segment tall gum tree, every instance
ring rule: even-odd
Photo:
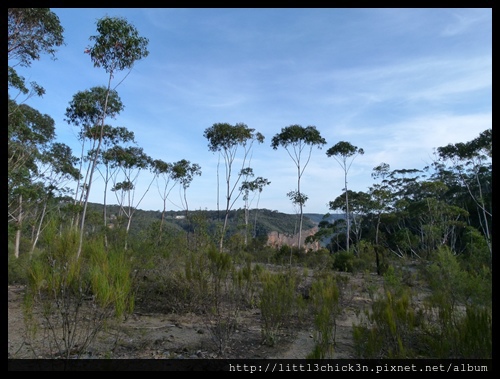
[[[187,196],[187,190],[195,176],[201,176],[202,173],[200,165],[196,163],[192,163],[186,159],[182,159],[172,164],[171,171],[171,178],[180,184],[179,191],[181,206],[186,212],[186,218],[188,218],[189,209],[188,205]]]
[[[256,224],[258,209],[258,204],[260,199],[260,195],[264,187],[265,186],[271,184],[268,180],[262,177],[258,177],[251,181],[247,179],[254,176],[253,169],[249,168],[244,169],[245,178],[239,190],[243,192],[244,207],[245,231],[245,247],[248,243],[247,237],[248,237],[249,222],[250,212],[250,207],[256,195],[257,197],[257,203],[255,211],[254,224],[254,230],[252,234],[254,239],[256,235]],[[250,199],[250,193],[253,193],[252,199]]]
[[[370,212],[375,215],[376,219],[375,226],[375,246],[376,262],[377,274],[381,276],[380,253],[382,250],[379,240],[381,220],[382,220],[382,215],[391,211],[391,203],[392,195],[387,183],[386,177],[389,175],[390,169],[390,165],[384,162],[373,168],[371,176],[375,180],[380,181],[375,183],[369,188],[369,193],[371,197],[371,208]]]
[[[139,36],[138,30],[124,18],[116,17],[103,17],[97,21],[97,30],[98,34],[90,37],[94,44],[85,49],[85,53],[89,54],[92,62],[96,68],[103,68],[108,75],[108,81],[105,100],[99,123],[100,127],[100,131],[95,154],[92,160],[86,191],[80,231],[80,240],[77,256],[79,258],[82,248],[85,218],[93,176],[97,163],[104,133],[104,128],[107,112],[108,96],[111,91],[111,83],[116,73],[128,69],[132,69],[135,63],[139,60],[148,56],[150,52],[146,49],[149,42],[147,38]]]
[[[347,212],[346,207],[346,199],[349,198],[349,209],[351,224],[351,229],[355,238],[355,242],[358,243],[361,241],[362,227],[363,218],[371,209],[370,194],[363,192],[359,192],[348,190],[348,194],[343,194],[339,196],[334,200],[329,202],[329,206],[330,210],[341,209],[345,212]],[[355,247],[355,252],[357,252],[356,245]]]
[[[247,163],[250,159],[253,142],[263,143],[264,137],[261,133],[257,132],[243,123],[238,123],[234,125],[227,123],[215,123],[212,127],[208,128],[204,131],[204,136],[209,142],[208,146],[210,151],[214,152],[218,152],[223,156],[225,167],[226,203],[225,215],[219,243],[219,248],[222,253],[224,239],[228,221],[229,213],[232,207],[241,194],[241,190],[235,194],[236,189],[238,189],[238,184],[245,173],[244,168],[248,167]],[[240,156],[241,164],[241,168],[236,174],[236,178],[232,180],[233,166],[238,155],[238,150],[240,147],[244,150]]]
[[[250,212],[250,207],[252,203],[256,195],[257,197],[257,203],[255,208],[254,223],[253,231],[252,236],[254,239],[256,236],[256,228],[258,209],[260,198],[261,193],[264,187],[271,184],[270,181],[262,177],[258,177],[251,181],[245,180],[240,188],[244,194],[243,199],[245,203],[245,246],[247,245],[247,232],[249,220]],[[253,176],[253,170],[250,168],[248,168],[248,176]],[[252,199],[250,199],[250,193],[253,193]]]
[[[103,136],[103,144],[100,155],[100,162],[103,167],[101,171],[97,165],[97,169],[101,176],[104,182],[103,197],[103,215],[105,246],[108,247],[107,236],[107,201],[108,185],[114,173],[111,170],[111,165],[112,157],[107,154],[110,149],[114,146],[132,143],[136,143],[134,139],[134,133],[128,130],[124,127],[114,127],[109,125],[105,125]]]
[[[186,159],[182,159],[172,164],[171,170],[171,176],[174,181],[180,183],[179,190],[179,194],[181,206],[185,211],[186,215],[186,221],[190,223],[189,210],[187,198],[187,190],[195,176],[201,176],[202,173],[200,164],[192,163]],[[186,233],[186,241],[189,247],[189,227]]]
[[[102,154],[102,145],[106,143],[106,135],[105,131],[111,127],[108,125],[101,125],[101,120],[104,114],[106,118],[116,118],[119,113],[123,110],[124,106],[119,97],[117,92],[113,90],[109,91],[103,86],[97,86],[84,91],[81,91],[74,95],[72,100],[66,110],[65,114],[67,123],[81,128],[77,135],[81,145],[80,170],[82,174],[82,178],[77,183],[77,187],[75,193],[75,205],[83,208],[89,189],[90,176],[93,166],[94,158],[97,165],[97,160]],[[101,139],[101,147],[99,147],[99,139]],[[74,225],[79,225],[78,219]]]
[[[346,234],[346,250],[349,251],[350,218],[349,202],[347,182],[347,176],[353,161],[359,155],[364,155],[364,150],[355,146],[348,142],[344,141],[340,141],[325,152],[328,157],[333,157],[339,164],[342,168],[344,172],[344,183],[346,215],[346,223],[347,227]]]
[[[160,159],[153,160],[151,169],[152,169],[155,179],[158,192],[162,200],[163,206],[161,215],[161,219],[159,227],[159,238],[161,241],[162,229],[165,221],[165,217],[167,209],[167,200],[169,196],[171,191],[176,183],[171,177],[172,169],[172,163],[165,162]]]
[[[121,181],[118,181],[118,174],[113,179],[113,191],[120,206],[120,211],[127,217],[126,235],[128,236],[132,219],[140,204],[146,195],[155,179],[154,175],[144,192],[136,202],[135,197],[137,189],[138,177],[143,170],[154,170],[153,165],[153,160],[145,153],[141,147],[131,146],[124,148],[120,146],[115,146],[110,151],[109,157],[113,157],[111,166],[118,168],[121,173]],[[127,239],[125,242],[125,249],[127,249]]]
[[[244,223],[245,227],[244,232],[244,243],[247,247],[248,239],[248,234],[249,214],[249,210],[250,202],[249,195],[253,187],[253,183],[248,179],[254,176],[253,169],[249,167],[244,169],[243,168],[244,181],[243,181],[239,190],[243,193],[244,209]]]
[[[267,179],[259,176],[255,180],[251,182],[251,191],[258,191],[257,196],[257,200],[255,210],[254,223],[253,234],[253,238],[257,238],[256,237],[257,217],[258,213],[260,198],[262,192],[264,187],[269,185],[272,183]]]
[[[300,125],[294,124],[281,129],[281,132],[277,134],[272,138],[271,147],[276,151],[280,146],[285,149],[297,168],[297,191],[289,192],[289,196],[294,204],[298,204],[300,213],[299,224],[299,238],[298,247],[300,250],[301,244],[301,237],[303,218],[303,209],[307,196],[301,192],[301,179],[311,157],[313,147],[321,148],[326,144],[326,140],[322,136],[315,126],[310,126],[304,127]],[[305,161],[303,159],[304,149],[306,154]]]
[[[33,95],[42,96],[46,91],[34,81],[28,85],[24,77],[18,74],[16,67],[22,67],[29,68],[33,61],[40,60],[42,54],[48,54],[53,60],[58,47],[64,44],[63,28],[58,17],[48,8],[8,8],[8,32],[7,36],[8,78],[8,184],[9,199],[8,214],[9,224],[13,221],[16,225],[15,257],[19,257],[20,228],[24,217],[23,206],[23,186],[16,186],[22,182],[27,185],[31,180],[30,173],[34,173],[32,162],[38,149],[37,145],[44,139],[50,140],[56,136],[52,133],[47,133],[41,140],[36,129],[47,126],[54,121],[49,121],[49,115],[42,116],[39,112],[24,104]],[[29,138],[29,142],[23,140],[31,133],[30,128],[32,128],[33,138]],[[21,94],[26,95],[25,99],[19,103],[18,98]],[[17,194],[12,198],[14,187]],[[16,209],[11,209],[14,204]]]

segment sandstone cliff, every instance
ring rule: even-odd
[[[279,248],[284,245],[291,246],[297,246],[298,244],[299,234],[285,234],[274,231],[269,233],[268,234],[268,240],[267,244],[272,247]],[[305,250],[311,249],[317,251],[320,247],[319,243],[317,242],[310,244],[304,244],[306,238],[311,235],[315,234],[318,230],[318,227],[314,227],[314,228],[303,230],[301,236],[301,245],[307,249]]]

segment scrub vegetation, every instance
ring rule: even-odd
[[[185,159],[169,163],[150,157],[134,140],[132,131],[110,125],[124,107],[116,90],[115,75],[148,56],[148,41],[125,19],[104,17],[96,22],[97,31],[86,51],[93,66],[108,73],[108,83],[76,93],[66,109],[67,123],[81,128],[78,138],[82,144],[81,157],[75,157],[69,147],[55,141],[54,120],[26,104],[30,97],[44,94],[41,85],[29,83],[14,70],[17,64],[28,67],[43,54],[53,55],[63,42],[63,29],[55,15],[48,8],[9,8],[8,41],[8,285],[21,289],[23,329],[12,349],[9,335],[9,358],[116,358],[127,341],[142,341],[137,334],[148,332],[139,326],[132,338],[128,327],[135,318],[150,314],[163,319],[184,317],[198,321],[197,343],[187,344],[182,353],[167,345],[168,335],[127,349],[127,357],[136,358],[156,344],[155,354],[163,358],[176,358],[196,347],[195,356],[216,358],[291,357],[281,346],[288,346],[305,331],[312,344],[302,343],[294,358],[492,358],[492,129],[485,130],[472,140],[436,148],[434,161],[429,167],[393,169],[383,161],[372,170],[373,185],[364,193],[345,189],[328,202],[330,210],[341,217],[327,215],[315,222],[301,210],[308,197],[300,191],[301,176],[310,158],[300,161],[302,149],[326,144],[315,126],[289,125],[273,138],[271,148],[285,147],[298,167],[297,191],[289,194],[293,204],[301,207],[297,216],[250,207],[251,195],[265,196],[266,177],[250,181],[254,171],[248,166],[253,142],[264,143],[264,136],[243,124],[215,124],[205,130],[210,150],[222,154],[226,169],[223,211],[189,210],[189,185],[204,168]],[[157,186],[164,204],[174,186],[181,186],[185,209],[179,213],[139,211],[144,193],[136,193],[143,171],[155,173],[146,187]],[[342,140],[327,151],[327,156],[336,157],[346,177],[355,157],[365,151]],[[96,177],[106,183],[102,204],[91,204],[88,200]],[[271,231],[298,237],[297,243],[269,244]],[[119,204],[108,205],[108,184]],[[350,316],[350,337],[345,334],[345,319]],[[245,202],[244,208],[233,207],[240,195]],[[303,230],[315,227],[315,232],[302,239]],[[257,353],[249,347],[257,345],[268,353]],[[243,160],[242,168],[232,165]]]

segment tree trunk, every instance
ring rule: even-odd
[[[23,218],[22,211],[22,195],[19,195],[19,213],[17,219],[17,223],[16,221],[17,226],[15,242],[14,254],[16,258],[19,258],[19,252],[20,244],[21,234],[22,216]]]

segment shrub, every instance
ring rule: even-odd
[[[353,253],[348,251],[342,251],[334,254],[334,257],[333,268],[339,271],[344,272],[353,272],[354,267],[354,263],[355,257]]]
[[[312,284],[310,294],[313,309],[315,332],[314,330],[315,348],[307,357],[309,359],[318,359],[331,358],[333,354],[334,350],[337,322],[337,318],[341,311],[339,303],[340,292],[335,279],[331,274],[317,279]]]
[[[360,324],[353,326],[353,335],[356,353],[358,358],[390,358],[395,359],[414,358],[418,357],[421,331],[423,321],[422,312],[418,310],[413,302],[410,290],[402,283],[401,274],[395,271],[390,265],[384,277],[384,295],[375,298],[370,309],[364,311],[364,318]]]
[[[456,256],[446,247],[441,247],[435,253],[436,261],[428,267],[426,271],[432,293],[427,300],[427,313],[428,319],[426,343],[430,352],[437,358],[491,358],[492,352],[492,320],[491,316],[492,304],[491,291],[491,281],[488,274],[481,276],[462,270]],[[483,289],[489,296],[489,300],[480,294]]]
[[[296,294],[296,289],[297,279],[296,274],[291,270],[277,273],[272,273],[268,271],[263,271],[261,276],[262,286],[262,291],[259,302],[263,323],[262,332],[263,342],[268,345],[272,346],[278,341],[281,331],[286,324],[289,323],[292,317],[297,310],[299,300]]]
[[[134,304],[129,261],[121,251],[105,251],[103,243],[96,241],[86,241],[83,247],[82,254],[78,259],[76,254],[78,247],[78,231],[68,231],[62,235],[54,234],[51,243],[44,252],[32,259],[28,269],[29,278],[24,305],[25,320],[30,340],[39,331],[45,333],[41,347],[31,343],[33,350],[45,348],[50,356],[56,355],[66,358],[83,355],[93,343],[98,334],[105,329],[111,319],[117,319],[132,311]]]

